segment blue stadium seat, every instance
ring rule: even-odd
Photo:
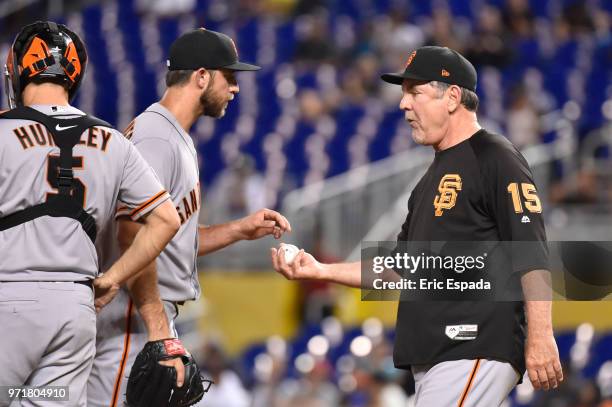
[[[590,355],[591,357],[589,362],[583,371],[584,376],[588,378],[594,378],[602,365],[607,361],[612,360],[612,333],[607,333],[596,340],[592,347]]]
[[[529,0],[532,13],[539,18],[538,38],[515,39],[514,46],[517,54],[514,62],[500,72],[502,98],[518,83],[523,81],[527,69],[536,69],[543,73],[545,90],[553,95],[557,110],[573,97],[568,90],[568,77],[573,71],[584,77],[586,98],[581,108],[582,114],[577,124],[581,137],[606,123],[601,106],[610,97],[606,92],[612,80],[612,39],[598,38],[591,53],[583,52],[580,40],[572,39],[557,45],[552,56],[547,58],[540,46],[547,37],[541,32],[548,32],[554,28],[554,13],[576,0]],[[293,61],[296,48],[296,23],[294,19],[277,19],[273,24],[275,39],[274,59],[261,71],[256,74],[258,108],[253,137],[240,149],[255,159],[257,170],[266,171],[266,158],[263,151],[263,137],[274,131],[284,102],[276,93],[276,75],[281,65]],[[81,9],[82,27],[89,51],[94,91],[94,114],[112,123],[116,123],[119,117],[117,100],[119,96],[117,73],[109,61],[108,35],[101,30],[102,14],[109,6],[94,4]],[[135,0],[124,0],[110,4],[117,9],[117,28],[121,30],[128,63],[134,70],[134,106],[136,115],[157,99],[156,82],[158,78],[155,67],[147,66],[147,48],[143,45],[141,16],[135,9]],[[341,20],[351,19],[355,35],[363,30],[364,25],[396,8],[405,8],[412,21],[424,21],[439,3],[435,0],[414,1],[372,0],[340,0],[327,3],[329,27],[333,33]],[[241,20],[220,20],[211,15],[213,0],[197,0],[193,13],[198,21],[204,21],[207,28],[222,31],[230,25],[235,29],[236,42],[242,59],[256,62],[260,50],[269,44],[262,43],[261,26],[265,22],[258,17],[248,17]],[[339,174],[350,167],[348,147],[366,107],[342,105],[339,110],[331,113],[336,121],[336,132],[326,147],[325,153],[331,157],[328,176]],[[213,137],[197,146],[203,159],[202,180],[205,185],[209,185],[225,166],[221,154],[221,143],[226,134],[234,131],[240,111],[239,103],[230,103],[225,119],[215,122]],[[306,140],[314,131],[313,123],[299,122],[294,133],[285,145],[284,151],[290,158],[284,175],[302,185],[310,166],[304,151]],[[376,132],[368,147],[368,156],[371,161],[382,159],[391,154],[390,146],[403,113],[392,106],[378,122]],[[182,16],[157,18],[162,58],[161,64],[166,59],[170,45],[179,34]],[[320,87],[315,68],[302,69],[294,66],[298,71],[295,75],[298,96],[301,89]],[[474,0],[447,2],[453,16],[473,20],[475,9],[480,3]],[[482,84],[477,88],[484,116],[491,96]],[[612,11],[612,1],[595,0],[599,7]],[[487,3],[502,9],[506,6],[506,0],[487,0]],[[544,140],[549,142],[556,138],[555,131],[543,135]],[[582,65],[585,55],[593,61],[585,63],[590,69],[576,69]],[[339,78],[348,65],[340,64],[337,68]],[[82,100],[77,96],[76,105]],[[491,118],[503,122],[503,118]]]
[[[564,362],[569,361],[571,348],[574,344],[576,339],[576,331],[570,331],[568,332],[560,333],[556,335],[557,344],[561,361]]]
[[[335,115],[336,125],[336,134],[328,144],[326,149],[329,156],[333,158],[330,163],[330,169],[327,175],[333,176],[346,171],[349,167],[348,152],[348,140],[355,132],[357,123],[363,114],[363,107],[354,105],[344,104]]]

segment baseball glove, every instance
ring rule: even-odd
[[[126,400],[129,407],[186,407],[194,404],[201,400],[211,383],[209,382],[205,391],[198,367],[192,357],[184,348],[179,339],[173,338],[147,342],[136,358],[131,370],[127,385]],[[176,372],[173,367],[163,366],[157,362],[181,356],[185,370],[185,379],[182,387],[176,387]]]

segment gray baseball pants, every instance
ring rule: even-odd
[[[426,366],[413,366],[412,370],[415,380],[415,407],[429,407],[433,406],[440,407],[495,407],[500,406],[517,383],[519,378],[517,371],[508,363],[495,360],[482,359],[470,360],[465,360],[448,361]]]
[[[93,290],[88,286],[71,282],[0,282],[0,326],[2,330],[0,337],[0,386],[68,386],[69,401],[60,401],[24,399],[14,401],[11,405],[32,406],[86,406],[86,383],[91,370],[95,349],[96,317],[94,306]],[[0,406],[8,405],[8,394],[6,389],[0,397]]]
[[[87,385],[88,407],[120,407],[124,405],[127,382],[132,366],[137,356],[149,339],[146,328],[127,292],[122,289],[111,303],[101,310],[98,316],[96,346],[94,364]],[[178,314],[177,306],[173,302],[164,301],[164,306],[169,323],[171,332],[176,336],[174,321]]]

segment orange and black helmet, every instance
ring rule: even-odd
[[[22,104],[21,93],[27,84],[33,82],[37,83],[50,82],[61,84],[68,90],[70,100],[73,98],[79,86],[84,74],[87,61],[87,54],[83,43],[79,37],[64,25],[51,22],[39,22],[24,27],[15,39],[9,54],[5,68],[6,86],[9,102],[12,107]]]

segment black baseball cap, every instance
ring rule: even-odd
[[[224,34],[203,28],[200,28],[181,35],[178,39],[174,41],[170,48],[169,58],[167,62],[169,71],[182,70],[196,70],[201,68],[210,69],[226,69],[236,71],[255,71],[261,69],[261,67],[239,61],[237,49],[233,40],[228,36]]]
[[[401,85],[404,79],[411,79],[427,81],[438,81],[456,85],[463,87],[472,91],[476,91],[477,75],[475,68],[467,59],[457,52],[446,47],[430,46],[424,46],[412,52],[409,56],[406,62],[405,71],[398,73],[388,73],[381,75],[381,79],[389,83]]]

